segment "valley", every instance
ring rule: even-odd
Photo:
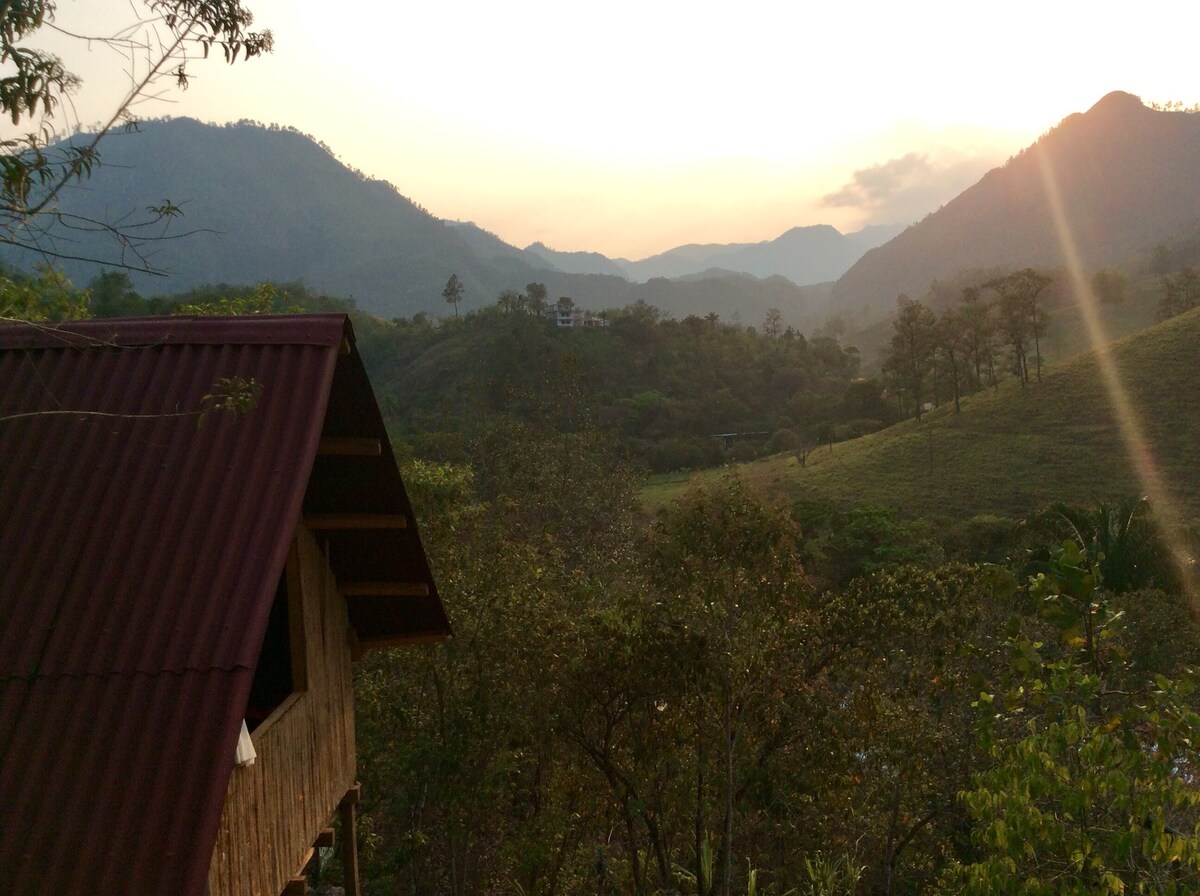
[[[225,443],[247,421],[276,438],[270,451],[246,448],[257,478],[274,483],[283,453],[302,441],[316,470],[385,462],[403,514],[357,513],[357,522],[415,539],[421,575],[399,583],[329,579],[357,720],[342,718],[354,795],[319,843],[350,840],[356,849],[306,857],[287,892],[358,886],[368,893],[542,896],[861,896],[1200,892],[1200,679],[1200,476],[1200,274],[1200,115],[1109,93],[918,222],[842,231],[814,223],[757,243],[685,244],[639,261],[509,242],[471,223],[439,219],[390,184],[343,165],[330,148],[289,126],[162,119],[105,138],[96,170],[64,187],[53,215],[101,223],[33,247],[7,243],[0,258],[0,328],[66,340],[73,318],[165,333],[154,346],[101,340],[54,348],[68,362],[121,357],[148,393],[162,384],[153,362],[176,314],[199,333],[240,331],[249,315],[272,315],[274,375],[246,380],[246,356],[207,337],[171,350],[229,364],[193,409],[128,413],[60,407],[53,377],[38,379],[43,350],[13,335],[9,364],[48,409],[0,413],[1,463],[37,468],[16,427],[27,421],[72,428],[132,457],[157,421],[173,419],[172,446]],[[360,531],[312,510],[323,486],[371,503],[376,496],[350,471],[326,487],[305,469],[280,515],[323,563]],[[446,605],[437,636],[363,654],[355,624],[374,613],[402,614],[432,595]],[[69,537],[106,535],[88,499],[106,485],[75,469],[55,509]],[[150,206],[178,202],[151,239],[112,243],[121,208]],[[325,438],[330,383],[351,375],[374,403],[336,407],[346,430],[385,436]],[[285,439],[256,414],[266,407],[306,408],[306,428]],[[37,544],[39,583],[83,575]],[[165,504],[188,467],[152,469]],[[296,636],[287,612],[270,609],[276,648]],[[7,679],[16,706],[41,672]],[[35,506],[43,482],[6,478]],[[206,467],[220,496],[244,486]],[[286,599],[289,579],[275,568],[266,583]],[[25,521],[0,517],[0,531],[24,535]],[[186,643],[167,607],[158,626]],[[237,675],[259,661],[257,654],[228,661]],[[862,168],[877,187],[892,168]]]

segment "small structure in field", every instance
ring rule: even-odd
[[[357,797],[351,659],[374,647],[442,639],[450,633],[380,415],[344,314],[275,317],[142,319],[0,326],[0,879],[10,891],[28,896],[102,893],[183,896],[297,893],[314,846],[330,842],[332,820],[340,813],[348,891],[358,890],[353,822]]]

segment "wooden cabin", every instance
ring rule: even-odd
[[[358,891],[354,833],[357,796],[351,664],[366,649],[442,639],[450,631],[380,415],[344,314],[275,317],[146,319],[0,326],[0,877],[21,894],[135,893],[191,896],[304,892],[303,872],[316,847],[329,844],[337,816],[349,892]]]

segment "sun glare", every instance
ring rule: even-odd
[[[1077,300],[1102,382],[1119,428],[1123,444],[1143,494],[1149,498],[1156,522],[1179,573],[1183,587],[1194,613],[1200,613],[1200,589],[1196,580],[1195,560],[1178,530],[1184,517],[1169,485],[1163,477],[1135,405],[1123,383],[1120,372],[1113,358],[1110,343],[1097,309],[1098,301],[1084,270],[1068,215],[1063,202],[1053,161],[1042,146],[1036,154],[1062,254],[1069,275],[1072,291]]]

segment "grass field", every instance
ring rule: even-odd
[[[1145,491],[1129,460],[1119,424],[1096,368],[1095,355],[1088,353],[1046,369],[1042,381],[1025,387],[1013,381],[966,399],[958,416],[949,405],[927,414],[922,422],[908,421],[878,433],[810,453],[803,467],[790,453],[739,466],[741,474],[767,491],[795,499],[821,500],[839,506],[891,506],[908,515],[930,518],[963,518],[984,512],[1020,517],[1058,499],[1087,506],[1098,500],[1139,495]],[[1200,313],[1198,309],[1113,344],[1113,355],[1161,476],[1186,516],[1200,518]],[[650,512],[681,494],[693,480],[720,475],[716,470],[690,477],[660,477],[647,483],[642,501]]]

